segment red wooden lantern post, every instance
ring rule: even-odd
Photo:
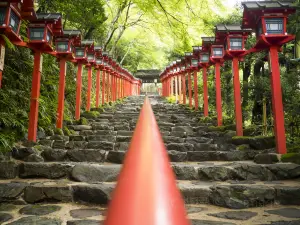
[[[204,40],[203,43],[202,49],[200,55],[200,65],[202,68],[203,89],[203,104],[204,110],[203,108],[204,117],[208,117],[209,115],[208,91],[207,74],[207,70],[210,65],[209,63],[210,59],[210,53],[206,44]]]
[[[108,66],[108,54],[107,52],[103,52],[102,54],[103,58],[102,73],[102,105],[104,105],[107,99],[105,97],[105,93],[107,93],[106,85],[106,81],[108,77],[107,64]]]
[[[90,40],[86,40],[82,41],[82,45],[83,44],[87,46],[88,46],[87,55],[87,62],[86,66],[88,70],[88,83],[87,94],[86,111],[90,111],[91,107],[92,82],[92,69],[96,61],[95,62],[95,57],[94,42]]]
[[[107,102],[109,103],[111,99],[112,81],[111,83],[112,79],[111,78],[111,59],[112,58],[108,57],[106,68],[107,74],[106,72],[107,78],[107,89],[106,87],[107,93]]]
[[[97,46],[94,47],[96,60],[94,68],[95,67],[96,70],[96,104],[96,108],[99,108],[100,102],[100,78],[102,67],[102,51],[101,47]]]
[[[73,53],[74,47],[74,42],[80,42],[81,36],[81,32],[77,30],[64,30],[62,35],[55,38],[56,50],[56,54],[58,58],[60,65],[59,89],[58,96],[58,103],[57,114],[56,127],[60,129],[62,129],[63,125],[64,111],[65,88],[66,66],[66,62],[69,61],[74,61],[75,58]]]
[[[19,35],[21,23],[22,19],[26,19],[31,20],[36,19],[36,15],[33,8],[34,4],[34,0],[7,0],[4,2],[0,2],[0,34],[3,35],[10,40],[13,44],[22,46],[26,46],[26,43],[23,42],[20,35]],[[2,75],[4,67],[5,49],[5,42],[2,36],[0,36],[0,89],[2,85]]]
[[[191,76],[192,70],[191,65],[191,61],[193,54],[191,53],[185,53],[186,66],[186,70],[188,74],[188,86],[189,102],[189,107],[192,108],[192,83]]]
[[[183,97],[183,104],[186,105],[186,67],[185,58],[184,58],[182,59],[181,60],[181,68],[182,78],[181,76],[182,81]]]
[[[224,47],[221,45],[212,45],[211,48],[211,61],[214,63],[215,67],[215,78],[216,98],[216,104],[217,118],[217,122],[218,126],[222,126],[223,122],[222,113],[222,105],[221,86],[221,75],[220,70],[221,66],[224,61],[223,57],[224,55]]]
[[[42,53],[45,53],[55,55],[52,46],[53,35],[58,36],[62,34],[62,29],[61,14],[53,13],[49,14],[39,13],[36,18],[32,20],[28,27],[28,36],[29,40],[28,47],[34,50],[34,63],[32,83],[31,99],[30,108],[29,118],[28,139],[30,141],[36,141],[37,131],[38,117],[38,113],[40,90],[40,83],[42,68]]]
[[[87,64],[87,54],[88,46],[84,44],[85,43],[80,41],[79,43],[76,43],[75,52],[75,59],[77,63],[78,67],[77,73],[77,77],[76,82],[77,82],[76,95],[76,102],[75,115],[75,119],[78,120],[80,119],[81,103],[82,82],[82,79],[83,65]]]
[[[202,47],[198,46],[193,46],[193,55],[194,55],[192,59],[192,69],[194,72],[194,94],[195,110],[198,110],[199,108],[198,91],[198,79],[197,75],[199,70],[199,64],[200,52],[202,49]]]
[[[246,52],[245,46],[245,42],[248,36],[252,31],[252,29],[243,29],[238,25],[217,25],[216,28],[216,38],[219,42],[224,43],[225,49],[225,60],[232,59],[233,76],[234,96],[235,109],[236,127],[236,136],[243,136],[243,122],[242,118],[241,97],[240,91],[239,68],[239,61],[241,61]]]
[[[271,81],[272,103],[274,122],[274,126],[276,142],[276,148],[278,153],[283,154],[287,153],[286,145],[286,141],[284,121],[284,113],[282,101],[282,94],[280,76],[280,70],[278,58],[278,52],[282,45],[293,40],[294,36],[287,33],[287,19],[290,14],[295,13],[296,10],[292,2],[271,1],[261,1],[259,2],[243,2],[244,12],[243,17],[242,28],[250,28],[256,31],[257,42],[253,49],[249,50],[252,52],[265,50],[269,50],[269,61]]]

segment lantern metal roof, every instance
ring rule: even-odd
[[[249,1],[245,2],[242,2],[243,7],[248,9],[249,10],[257,10],[274,9],[278,9],[287,8],[291,7],[294,2],[295,1]]]
[[[252,32],[252,29],[250,28],[242,28],[241,25],[230,25],[220,24],[216,26],[216,31],[221,32],[237,32],[241,33],[246,32]]]
[[[244,8],[242,27],[243,28],[250,28],[255,29],[256,27],[257,21],[259,17],[265,14],[273,14],[275,15],[280,13],[286,15],[288,15],[295,12],[296,10],[295,6],[294,5],[294,1],[288,0],[286,1],[256,1],[242,2],[242,5]]]
[[[65,36],[72,37],[81,36],[81,31],[79,30],[63,30],[64,37]]]
[[[61,19],[62,18],[62,14],[60,13],[38,13],[37,16],[37,20],[46,21],[57,21]]]
[[[219,43],[224,41],[227,35],[243,35],[248,36],[253,30],[250,28],[242,28],[241,25],[228,25],[220,24],[216,26],[215,31],[216,38],[216,42]]]
[[[95,46],[94,49],[96,51],[101,51],[102,49],[102,47],[100,46]]]
[[[80,43],[83,45],[90,45],[90,46],[94,44],[94,41],[92,40],[84,40]]]

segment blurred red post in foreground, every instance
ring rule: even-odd
[[[119,176],[117,185],[108,208],[107,217],[103,225],[191,225],[187,217],[182,197],[176,185],[176,179],[170,164],[167,152],[163,141],[154,115],[148,98],[146,97],[144,104],[141,111],[133,137],[128,151],[124,161],[122,170]]]

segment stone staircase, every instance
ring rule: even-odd
[[[214,131],[210,129],[211,123],[199,123],[200,113],[192,112],[184,106],[168,104],[161,97],[150,97],[152,106],[172,163],[172,167],[176,175],[179,188],[187,205],[187,210],[195,224],[300,224],[296,219],[300,217],[300,165],[291,163],[256,164],[253,159],[258,156],[266,156],[274,150],[266,149],[257,150],[253,149],[238,150],[237,146],[232,143],[231,136],[223,132]],[[69,128],[76,131],[76,135],[66,136],[55,135],[41,140],[37,146],[19,146],[14,149],[13,154],[15,160],[0,162],[0,201],[12,205],[32,204],[47,205],[55,203],[67,208],[66,204],[89,204],[106,206],[110,199],[110,195],[114,188],[137,121],[144,97],[130,97],[122,104],[118,105],[114,108],[107,109],[96,118],[89,119],[89,125],[69,125]],[[275,217],[270,213],[266,215],[260,212],[271,208],[279,211]],[[61,219],[62,223],[48,223],[52,224],[93,224],[92,222],[70,223]],[[295,216],[285,217],[280,214],[283,209],[291,213]],[[6,224],[25,224],[24,221],[20,223],[11,222],[11,218]],[[249,211],[235,211],[245,208]],[[207,213],[203,213],[203,207],[207,209]],[[1,223],[1,204],[0,206],[0,225]],[[292,206],[294,211],[286,210]],[[246,213],[254,215],[248,218]],[[208,215],[212,211],[216,215]]]

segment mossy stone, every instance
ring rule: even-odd
[[[80,119],[79,124],[82,125],[88,125],[89,123],[87,119],[83,117],[81,118]]]
[[[67,126],[65,126],[64,125],[63,130],[64,135],[69,136],[71,135],[71,133]]]
[[[213,132],[217,131],[222,132],[223,132],[227,129],[226,128],[225,126],[210,126],[209,128],[208,126],[208,131]]]
[[[288,153],[281,156],[281,161],[284,162],[288,162],[298,164],[300,164],[300,153]]]
[[[236,149],[240,151],[245,151],[250,149],[250,146],[248,144],[245,144],[237,146],[237,148]]]
[[[54,134],[64,136],[63,130],[58,128],[57,127],[54,131]]]

